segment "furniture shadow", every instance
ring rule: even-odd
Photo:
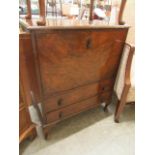
[[[126,122],[130,122],[135,120],[135,105],[133,104],[129,104],[125,106],[124,110],[121,115],[120,118],[120,123]]]
[[[97,108],[93,109],[92,109],[81,113],[77,115],[67,119],[57,124],[53,127],[51,129],[49,133],[48,141],[53,141],[54,143],[59,141],[72,135],[100,121],[112,115],[112,113],[108,112],[104,112],[102,107]]]
[[[87,128],[100,121],[102,121],[107,118],[113,115],[114,114],[110,112],[110,110],[105,112],[104,113],[103,108],[101,105],[100,107],[89,110],[81,113],[72,117],[66,119],[61,122],[57,123],[55,126],[50,128],[49,132],[48,139],[46,140],[41,137],[37,137],[32,141],[31,141],[28,139],[24,141],[20,144],[20,150],[19,148],[20,155],[24,154],[25,155],[26,152],[32,153],[32,154],[44,148],[54,144],[66,138],[83,130]],[[113,121],[112,119],[111,121]]]

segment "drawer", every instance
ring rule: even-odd
[[[49,112],[47,115],[46,113],[47,123],[53,122],[60,121],[66,118],[77,114],[83,111],[85,111],[92,108],[99,106],[100,104],[101,103],[107,100],[111,97],[111,93],[107,92],[109,93],[105,93],[101,95],[97,95],[88,99],[82,101],[77,103],[60,109],[52,112]]]
[[[53,96],[48,99],[44,101],[44,107],[45,113],[50,111],[58,109],[66,106],[72,104],[76,103],[83,100],[91,97],[98,94],[112,90],[113,85],[114,81],[115,80],[111,79],[109,80],[104,80],[100,82],[98,82],[91,84],[79,87],[65,92],[65,93]]]

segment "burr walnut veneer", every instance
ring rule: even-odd
[[[29,72],[29,78],[31,82],[31,88],[33,101],[42,105],[42,112],[40,117],[44,131],[47,132],[48,127],[64,119],[72,116],[89,109],[99,106],[102,102],[106,102],[105,109],[110,102],[114,83],[122,52],[122,51],[129,27],[121,25],[111,25],[104,24],[98,21],[94,21],[90,24],[86,21],[62,20],[52,20],[48,19],[45,26],[37,26],[37,20],[29,20],[21,19],[20,22],[21,27],[26,31],[26,33],[31,35],[30,40],[32,44],[32,49],[25,47],[28,50],[27,55],[27,68]]]

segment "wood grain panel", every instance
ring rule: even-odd
[[[58,30],[47,34],[43,33],[36,34],[37,51],[38,53],[40,72],[42,88],[43,88],[44,97],[50,96],[51,94],[71,89],[77,87],[81,85],[87,84],[101,79],[101,76],[106,77],[102,70],[106,71],[108,69],[107,64],[111,57],[111,54],[119,55],[121,52],[120,48],[114,50],[116,40],[124,40],[126,32],[122,30],[118,31],[111,30],[105,31],[95,31],[91,32],[91,31],[86,32],[81,30],[79,31],[68,31],[64,31]],[[89,46],[87,45],[90,40]]]
[[[39,96],[40,96],[38,87],[37,78],[35,72],[36,72],[35,69],[34,57],[32,51],[33,51],[32,47],[32,43],[31,34],[27,32],[27,33],[24,32],[19,35],[19,56],[20,66],[19,64],[20,75],[23,82],[23,86],[25,91],[24,90],[25,94],[26,102],[29,104],[31,104],[30,91],[31,90],[35,93],[36,99],[39,100]]]

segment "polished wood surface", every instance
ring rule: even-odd
[[[29,20],[21,19],[20,23],[23,29],[27,31],[25,37],[29,34],[29,42],[32,47],[23,47],[28,50],[26,55],[27,59],[27,68],[29,75],[29,80],[32,99],[36,108],[38,109],[37,103],[42,103],[42,113],[41,117],[42,126],[46,135],[48,132],[48,127],[67,118],[89,109],[99,106],[102,102],[106,102],[105,110],[110,103],[113,90],[114,83],[120,60],[124,44],[129,27],[126,25],[110,25],[106,23],[104,24],[99,21],[94,21],[90,24],[88,21],[66,20],[54,20],[48,19],[45,26],[36,26],[36,19]]]
[[[20,72],[22,72],[22,76],[24,83],[26,101],[28,104],[29,105],[31,104],[32,100],[31,101],[30,90],[34,89],[33,90],[35,94],[37,100],[38,99],[39,99],[40,94],[39,93],[36,78],[36,76],[32,74],[34,72],[35,68],[34,62],[32,61],[33,59],[33,55],[32,50],[33,52],[32,43],[31,34],[28,32],[21,32],[19,35],[19,52],[20,59],[19,57],[20,63]],[[38,103],[38,100],[37,101]]]
[[[29,85],[30,85],[29,83],[27,70],[26,61],[27,61],[25,55],[27,51],[31,51],[32,50],[31,46],[32,47],[30,40],[30,35],[29,35],[25,33],[20,33],[19,36],[19,60],[20,64],[19,69],[19,75],[20,79],[19,84],[20,82],[19,102],[20,100],[19,109],[19,142],[22,142],[25,138],[29,137],[33,138],[36,134],[35,130],[35,126],[31,123],[29,114],[28,109],[29,104],[30,106],[31,100],[29,93],[30,90]]]
[[[98,105],[99,107],[99,102],[100,104],[99,99],[97,95],[95,96],[90,98],[77,103],[67,107],[59,109],[49,113],[46,115],[47,119],[47,123],[58,121],[62,121],[61,120],[66,118],[67,117],[72,116],[78,113],[92,108],[97,106]]]
[[[110,61],[109,67],[113,69],[116,65],[115,60],[117,60],[117,62],[121,52],[121,46],[113,51],[113,47],[118,46],[116,45],[121,43],[117,42],[114,42],[114,38],[122,40],[125,35],[124,30],[116,31],[111,30],[103,32],[102,30],[98,31],[90,31],[92,30],[87,31],[79,30],[81,31],[73,30],[74,31],[68,30],[64,31],[60,30],[55,32],[39,33],[35,34],[35,46],[37,54],[37,61],[39,68],[39,73],[41,81],[40,82],[42,85],[42,91],[46,99],[51,94],[68,90],[87,84],[91,84],[93,82],[98,81],[102,78],[106,78],[107,77],[111,78],[113,71],[105,69]],[[115,59],[111,59],[111,55],[115,55]],[[90,47],[87,47],[88,41],[90,41]],[[102,75],[102,70],[107,73]],[[73,40],[70,42],[68,41]]]

